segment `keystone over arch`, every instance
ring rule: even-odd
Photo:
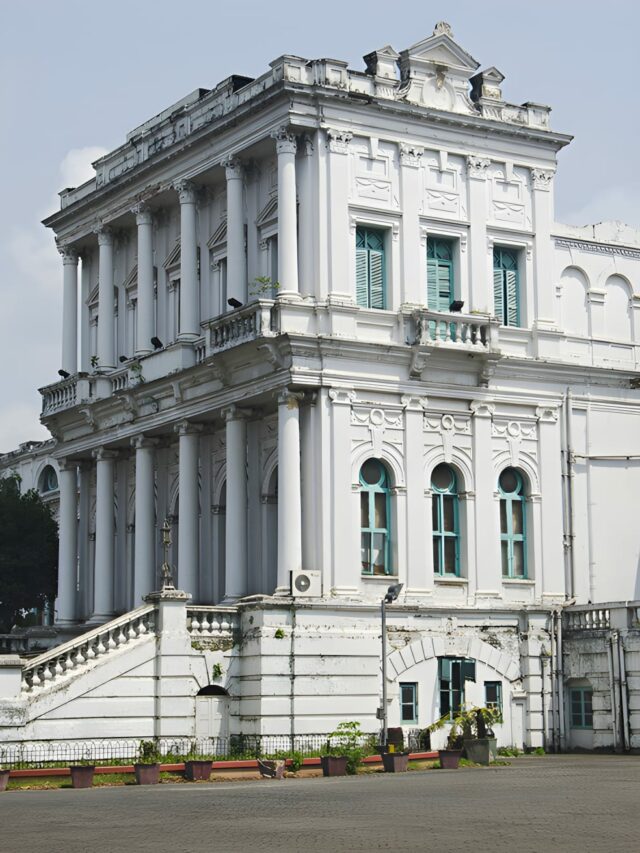
[[[448,637],[425,637],[408,644],[403,649],[397,649],[387,656],[387,679],[392,682],[415,665],[432,659],[446,656],[464,658],[472,658],[486,665],[508,681],[512,682],[521,678],[519,666],[509,654],[477,638],[446,636]]]

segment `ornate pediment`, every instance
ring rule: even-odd
[[[179,237],[174,246],[167,256],[163,263],[163,267],[167,270],[180,264],[180,241]]]
[[[425,62],[445,66],[449,68],[471,73],[477,70],[479,64],[472,56],[453,40],[453,34],[450,27],[443,22],[437,25],[432,35],[413,45],[401,53],[401,65],[408,60]]]
[[[210,250],[212,250],[226,243],[227,239],[227,219],[225,217],[216,229],[208,241],[207,246]]]

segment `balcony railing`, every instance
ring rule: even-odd
[[[78,376],[72,376],[58,382],[39,389],[42,396],[42,415],[48,415],[69,408],[76,405]]]
[[[275,332],[275,313],[273,300],[260,300],[226,314],[207,323],[205,327],[209,329],[209,344],[211,352],[220,352],[258,338],[271,335]]]
[[[426,309],[412,312],[414,328],[412,343],[431,347],[460,348],[488,352],[497,352],[499,322],[487,315],[463,314],[456,312],[437,312]]]

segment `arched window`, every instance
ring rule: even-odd
[[[51,465],[47,465],[42,472],[40,479],[40,493],[46,493],[55,491],[59,488],[57,475],[55,470]]]
[[[510,578],[527,578],[526,537],[525,489],[522,475],[515,468],[507,468],[500,475],[498,484],[500,496],[500,525],[502,576]]]
[[[433,553],[434,565],[434,574],[443,575],[460,575],[460,546],[458,492],[456,475],[453,469],[445,464],[439,464],[433,471],[431,480],[432,494]]]
[[[362,466],[360,472],[361,542],[361,551],[362,573],[369,575],[380,575],[391,574],[390,549],[390,491],[387,470],[381,462],[375,459],[369,459]]]

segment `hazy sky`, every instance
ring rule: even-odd
[[[389,43],[400,51],[430,34],[436,21],[448,20],[457,41],[485,67],[495,65],[507,76],[502,91],[510,102],[538,101],[552,106],[552,128],[577,137],[560,155],[556,195],[557,219],[577,225],[617,218],[640,227],[640,181],[638,165],[640,63],[637,42],[640,25],[640,4],[635,2],[580,0],[472,0],[347,3],[325,0],[318,4],[289,0],[233,3],[201,0],[0,0],[0,161],[2,168],[0,216],[0,354],[2,361],[2,407],[0,411],[0,452],[48,435],[39,423],[40,397],[36,388],[56,380],[60,359],[62,265],[50,233],[39,221],[57,207],[57,191],[88,178],[87,165],[104,151],[122,143],[128,131],[197,87],[210,88],[232,73],[256,76],[267,70],[269,61],[287,52],[309,58],[328,57],[348,60],[352,68],[363,69],[362,55]]]

